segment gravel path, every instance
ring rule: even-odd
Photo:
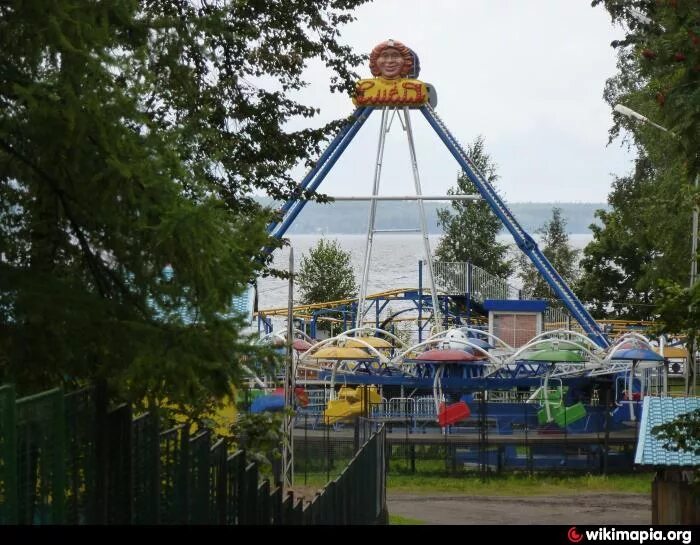
[[[651,523],[651,494],[614,494],[608,493],[559,496],[504,497],[488,496],[393,494],[388,496],[389,513],[423,521],[428,524],[559,524],[596,525],[627,524],[634,525]]]

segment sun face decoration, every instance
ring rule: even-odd
[[[377,45],[371,52],[369,65],[373,78],[361,80],[357,83],[353,97],[353,103],[357,106],[382,107],[410,107],[417,108],[425,104],[436,104],[428,90],[428,85],[416,79],[420,70],[420,65],[418,57],[412,50],[397,40],[390,39]]]
[[[396,40],[389,39],[377,45],[372,51],[370,55],[370,68],[371,72],[374,77],[382,77],[386,79],[413,78],[417,78],[419,73],[419,61],[417,55],[409,48],[402,43]]]

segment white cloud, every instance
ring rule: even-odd
[[[591,8],[588,2],[553,0],[472,0],[462,1],[378,0],[357,10],[357,21],[342,30],[342,40],[360,52],[369,52],[374,45],[390,37],[403,41],[421,57],[421,78],[437,87],[439,101],[437,110],[449,129],[464,145],[480,134],[484,135],[487,147],[499,167],[501,190],[509,201],[604,201],[611,187],[611,173],[622,174],[630,170],[632,155],[615,144],[606,147],[611,114],[602,97],[604,81],[615,73],[615,54],[609,43],[619,35],[602,8]],[[373,166],[376,152],[379,115],[374,113],[319,189],[331,195],[365,195],[371,193]],[[413,115],[419,165],[425,194],[444,194],[453,183],[458,166],[417,111]],[[383,194],[413,193],[407,148],[400,124],[394,123],[387,145],[381,188]],[[316,123],[348,115],[354,109],[349,98],[327,92],[327,72],[318,62],[309,66],[308,79],[314,83],[298,95],[303,102],[320,106],[322,113]],[[368,67],[360,67],[362,77],[369,77]]]

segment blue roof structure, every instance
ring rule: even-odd
[[[673,420],[682,414],[688,413],[700,408],[700,397],[656,397],[646,396],[643,401],[643,408],[639,434],[635,457],[635,464],[651,466],[696,467],[700,466],[700,456],[689,452],[674,452],[663,448],[664,442],[652,435],[651,430],[656,426]]]
[[[238,317],[243,318],[247,325],[251,325],[253,320],[255,289],[252,285],[248,284],[243,292],[236,296],[232,297],[229,311],[222,316],[224,318]],[[192,324],[198,321],[196,312],[184,303],[172,313],[178,316],[184,324]],[[159,320],[164,320],[168,317],[168,313],[161,308],[154,300],[149,298],[148,303],[149,307],[155,311],[155,315]],[[169,282],[174,278],[175,274],[171,265],[166,265],[162,270],[162,276],[165,281]]]
[[[248,286],[245,291],[232,299],[232,313],[238,314],[239,316],[243,317],[248,324],[252,323],[253,317],[255,290],[253,286],[249,285]]]
[[[488,311],[517,312],[526,312],[530,313],[543,312],[547,309],[547,301],[538,299],[528,300],[504,300],[488,299],[483,302],[483,307]]]

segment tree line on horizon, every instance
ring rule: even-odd
[[[367,219],[368,203],[354,202],[321,203],[309,202],[288,230],[286,234],[365,234],[367,229]],[[529,233],[537,230],[550,215],[553,207],[560,208],[569,234],[591,234],[591,223],[600,223],[596,216],[596,211],[609,209],[607,203],[533,203],[518,202],[507,204],[518,220]],[[418,227],[418,213],[417,204],[408,202],[378,202],[377,207],[377,228],[386,229],[409,229]],[[426,211],[428,230],[429,234],[442,234],[444,230],[439,221],[439,212],[446,207],[446,202],[434,202],[428,201],[423,204]],[[273,209],[281,205],[271,199],[257,197],[258,202]],[[498,234],[507,234],[505,228],[499,225]],[[338,217],[344,218],[342,224],[337,221]]]

